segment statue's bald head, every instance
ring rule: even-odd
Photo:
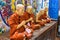
[[[24,5],[20,4],[17,4],[16,6],[16,10],[23,8],[24,8]]]
[[[32,9],[32,6],[27,6],[27,9],[30,8]]]

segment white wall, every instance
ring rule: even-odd
[[[60,0],[59,1],[59,17],[60,15]]]
[[[59,17],[60,15],[60,9],[59,11]]]

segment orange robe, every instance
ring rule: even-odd
[[[39,24],[42,26],[46,25],[45,24],[50,22],[50,19],[46,19],[48,18],[46,13],[45,13],[39,17],[38,20],[41,20],[41,22]],[[42,19],[45,20],[47,21],[43,21],[42,23]]]
[[[42,23],[43,15],[42,15],[37,19],[42,21],[37,23],[40,24],[42,26],[46,25],[45,24],[43,21]]]
[[[24,20],[24,15],[20,16],[16,13],[12,14],[8,20],[8,24],[10,25],[10,37],[16,33],[14,32],[18,32],[21,33],[25,31],[25,29],[26,28],[22,27],[17,30],[17,26]]]
[[[47,14],[45,12],[42,16],[43,19],[47,19]]]
[[[31,17],[32,17],[34,21],[35,22],[30,22],[31,24],[31,28],[35,30],[41,28],[39,26],[35,26],[36,24],[34,14],[33,13],[29,15],[31,19]]]
[[[39,27],[33,25],[36,25],[35,20],[34,14],[32,14],[34,13],[30,14],[27,12],[25,12],[25,16],[26,20],[27,20],[32,17],[34,22],[31,21],[27,23],[30,23],[30,28],[34,29],[32,30],[39,29]],[[28,25],[27,24],[27,26],[28,26]]]
[[[25,32],[26,37],[28,40],[32,37],[33,31],[33,29],[32,29],[28,27],[26,27],[32,31],[29,33],[25,31],[24,34]],[[25,14],[24,17],[25,20],[28,20],[30,18],[28,13],[27,12],[23,13]],[[26,24],[27,26],[27,23]]]
[[[25,38],[25,34],[24,33],[20,33],[16,31],[10,38],[10,40],[23,40]]]
[[[42,16],[42,19],[46,20],[46,23],[48,23],[52,20],[49,18],[48,19],[47,13],[46,15],[46,11]]]

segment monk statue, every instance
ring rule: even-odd
[[[41,11],[37,13],[36,16],[36,22],[40,24],[42,26],[46,25],[45,24],[50,22],[51,21],[50,17],[49,19],[47,14],[48,8],[44,8],[46,9],[39,10]]]
[[[39,11],[36,15],[36,23],[38,23],[42,26],[46,25],[45,24],[45,22],[41,20],[43,19],[42,16],[44,14],[44,10],[43,9]]]
[[[35,16],[34,15],[32,6],[27,6],[27,8],[25,12],[25,16],[24,16],[26,21],[26,25],[24,26],[28,26],[25,28],[29,29],[28,28],[31,30],[30,34],[28,34],[25,32],[26,35],[28,39],[31,38],[31,33],[32,35],[31,31],[32,32],[35,30],[40,28],[40,25],[39,24],[35,24]],[[28,31],[27,29],[26,31]],[[28,37],[28,35],[29,35],[29,36]]]
[[[46,19],[46,23],[48,23],[52,20],[48,17],[47,12],[48,12],[48,8],[45,8],[44,10],[44,14],[42,16],[45,21]]]
[[[25,27],[22,25],[25,25],[26,22],[25,22],[23,14],[24,16],[24,5],[20,4],[17,4],[16,7],[16,11],[10,16],[8,20],[8,24],[10,25],[10,40],[24,40],[25,36],[24,30],[25,32]]]

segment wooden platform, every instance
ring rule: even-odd
[[[51,22],[47,24],[43,27],[38,30],[35,30],[33,34],[33,37],[29,40],[51,40],[49,39],[54,40],[56,39],[54,38],[59,39],[57,38],[56,37],[56,31],[57,23],[54,21]],[[9,33],[5,33],[1,35],[0,36],[0,40],[9,40]]]
[[[55,40],[56,36],[56,34],[57,22],[53,21],[47,24],[42,28],[40,28],[40,29],[35,31],[33,34],[33,37],[29,40]]]
[[[54,40],[60,40],[60,37],[56,37],[56,39]]]

